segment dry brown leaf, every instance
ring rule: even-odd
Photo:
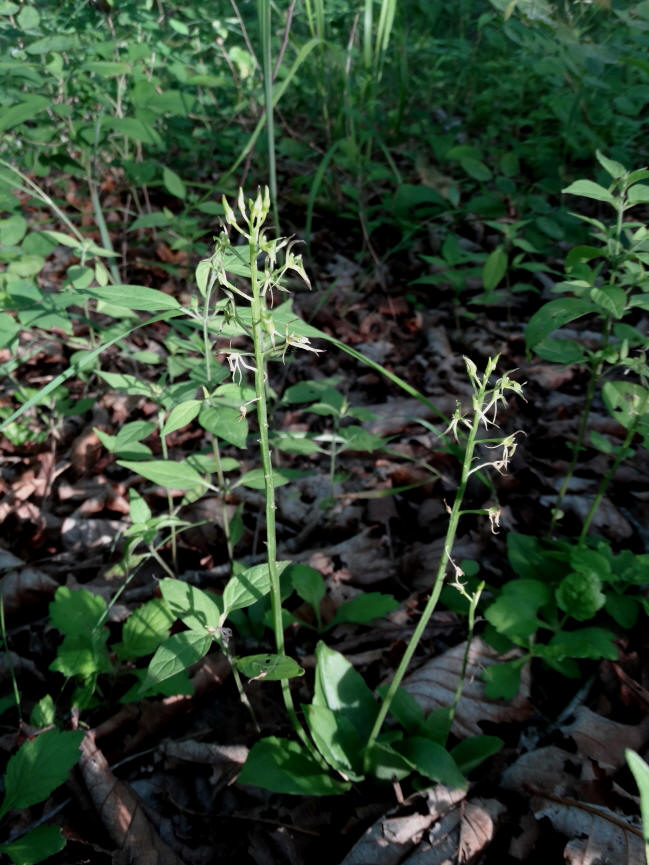
[[[613,772],[625,765],[625,749],[640,750],[646,741],[649,734],[649,715],[636,725],[627,725],[616,722],[599,715],[582,705],[576,709],[574,722],[561,728],[562,732],[573,739],[580,755],[596,762],[600,767],[608,772]]]
[[[501,778],[501,785],[506,789],[513,790],[524,796],[529,796],[531,791],[564,795],[577,797],[583,784],[581,774],[585,763],[578,755],[572,754],[556,746],[548,746],[536,749],[520,756],[515,763],[505,770]]]
[[[523,721],[533,710],[529,699],[530,675],[528,664],[523,668],[519,692],[513,700],[507,701],[490,699],[485,696],[482,675],[487,666],[515,657],[513,653],[501,656],[480,638],[474,638],[469,649],[465,681],[462,696],[457,707],[452,732],[460,738],[484,734],[479,722],[505,723]],[[404,680],[404,687],[417,701],[426,713],[452,703],[461,671],[466,643],[462,643],[424,664]]]
[[[176,855],[160,838],[145,815],[138,797],[129,785],[117,779],[112,772],[102,752],[97,748],[93,731],[89,731],[82,742],[79,766],[92,801],[106,829],[114,843],[126,855],[126,861],[135,865],[184,865]]]
[[[59,586],[57,582],[38,569],[29,567],[19,568],[5,574],[0,583],[0,591],[6,615],[10,614],[21,608],[41,602],[48,596],[53,594]]]
[[[645,865],[644,846],[641,829],[627,818],[617,815],[608,809],[569,799],[561,800],[557,797],[536,797],[531,801],[536,819],[548,818],[556,830],[571,839],[564,851],[565,862],[571,865]]]
[[[335,557],[339,557],[345,567],[336,572],[343,581],[346,579],[358,585],[371,585],[380,581],[390,579],[395,576],[396,568],[390,558],[386,545],[382,539],[371,537],[370,531],[364,531],[336,545],[311,556],[308,563],[313,567],[319,569],[317,562],[324,558],[331,560]]]
[[[422,839],[425,833],[435,824],[441,825],[449,815],[452,823],[457,826],[460,818],[457,806],[464,798],[467,792],[460,790],[453,790],[439,785],[421,795],[418,794],[408,801],[408,810],[416,813],[401,814],[402,808],[393,809],[376,821],[363,835],[345,857],[341,865],[395,865],[404,861],[403,857],[413,850]],[[420,806],[425,795],[424,807]],[[411,808],[415,802],[419,807]]]
[[[117,535],[128,526],[124,521],[104,519],[88,519],[78,515],[82,511],[79,509],[64,520],[61,533],[63,544],[66,549],[81,552],[85,552],[91,549],[111,547]]]
[[[502,803],[494,799],[476,799],[466,803],[462,811],[459,842],[459,863],[468,863],[474,860],[485,848],[492,841],[497,824],[505,813],[506,809]]]

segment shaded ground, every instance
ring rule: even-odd
[[[609,850],[607,862],[641,862],[639,829],[622,821],[637,810],[623,756],[624,745],[640,749],[647,737],[646,630],[640,625],[620,636],[618,662],[582,662],[580,679],[568,679],[539,664],[526,672],[518,698],[510,704],[485,700],[479,675],[492,660],[488,646],[477,640],[454,732],[461,738],[471,732],[500,735],[505,748],[471,775],[469,798],[461,804],[437,790],[427,795],[367,782],[341,798],[313,799],[282,796],[231,783],[256,734],[223,662],[211,655],[195,675],[196,695],[119,706],[120,679],[104,677],[99,704],[81,715],[116,775],[136,792],[154,830],[183,862],[328,863],[446,862],[462,850],[463,859],[488,863],[559,861],[567,841],[572,863],[593,862],[591,844]],[[299,314],[411,383],[446,417],[471,398],[462,355],[483,368],[488,356],[500,354],[499,371],[514,370],[528,401],[512,398],[498,417],[504,432],[524,431],[508,474],[493,477],[493,489],[474,479],[466,507],[501,506],[500,532],[494,535],[485,516],[463,517],[453,558],[480,562],[480,576],[496,589],[511,576],[505,546],[508,532],[545,535],[556,493],[569,463],[585,387],[585,371],[526,359],[523,327],[548,291],[548,281],[535,277],[538,294],[520,295],[491,307],[464,305],[459,325],[450,290],[410,285],[422,270],[414,250],[391,257],[381,269],[358,265],[338,233],[325,224],[316,227],[312,243],[314,293],[294,296]],[[326,457],[277,454],[277,465],[303,473],[278,492],[279,557],[312,564],[325,578],[328,592],[322,615],[330,620],[338,604],[361,591],[391,592],[399,602],[398,610],[369,625],[339,625],[326,636],[375,687],[391,676],[422,609],[438,564],[459,467],[433,430],[445,427],[441,418],[373,371],[331,348],[317,359],[305,355],[273,368],[271,384],[278,394],[302,379],[340,376],[338,387],[353,406],[370,409],[374,416],[363,428],[388,440],[386,446],[371,453],[349,450],[339,454],[333,491]],[[63,678],[49,670],[61,635],[48,624],[48,605],[58,585],[83,586],[110,599],[123,580],[114,571],[129,510],[128,489],[137,487],[155,514],[166,508],[165,492],[120,468],[101,445],[92,427],[114,434],[128,420],[151,418],[156,408],[145,399],[109,393],[93,378],[70,383],[71,391],[95,401],[86,415],[65,417],[39,444],[2,442],[2,559],[14,582],[4,590],[9,639],[26,715],[43,693],[60,694]],[[63,825],[69,845],[52,863],[145,861],[140,850],[153,844],[134,823],[125,835],[115,812],[91,807],[86,789],[94,784],[86,769],[42,807],[45,814],[67,794],[71,801],[54,819]],[[593,532],[609,539],[614,549],[647,552],[649,462],[641,447],[615,478],[593,524]],[[213,496],[188,507],[181,516],[204,524],[181,535],[178,575],[207,590],[221,591],[228,575],[218,498]],[[457,671],[452,650],[466,639],[466,619],[442,606],[435,615],[418,653],[415,668],[437,659],[424,690],[428,710],[452,698]],[[127,280],[156,286],[183,298],[194,263],[142,238]],[[61,334],[27,336],[16,380],[37,388],[66,366],[71,352]],[[586,450],[566,501],[563,534],[577,534],[609,460],[596,450]],[[229,496],[228,506],[243,505],[243,535],[235,556],[248,564],[262,560],[263,499],[260,493],[239,488]],[[110,631],[118,640],[121,623],[136,606],[153,597],[161,568],[151,560],[130,582],[111,613]],[[251,681],[247,691],[265,735],[290,735],[275,685]],[[296,704],[309,700],[316,638],[306,628],[289,628],[287,651],[308,669],[296,687]],[[279,405],[274,416],[275,429],[330,430],[329,419]],[[178,457],[200,447],[203,432],[186,427],[169,438],[170,453]],[[591,417],[592,429],[621,440],[624,432],[598,403]],[[379,831],[345,860],[357,841],[403,795],[407,801]],[[155,348],[167,331],[162,324],[132,339],[140,350]],[[251,637],[235,636],[237,652],[270,648],[268,630],[260,643]],[[109,803],[124,794],[105,771],[99,799]],[[103,370],[130,372],[116,347],[104,355]],[[2,745],[7,752],[15,745],[15,721],[6,713]],[[53,255],[49,277],[54,289],[68,262]],[[148,861],[173,862],[175,856],[162,847]],[[181,269],[172,278],[160,266],[171,262]],[[27,825],[42,813],[35,809],[21,817]],[[248,469],[255,466],[254,450],[246,454]],[[489,252],[491,239],[486,233],[480,247]],[[57,420],[45,410],[40,422]]]

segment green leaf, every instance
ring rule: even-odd
[[[59,826],[37,826],[15,841],[0,845],[0,852],[4,852],[17,865],[34,865],[54,855],[65,847],[66,841]]]
[[[567,365],[584,362],[586,356],[585,352],[581,345],[573,340],[547,337],[535,345],[534,352],[546,361]]]
[[[100,673],[112,673],[112,666],[106,644],[108,637],[108,630],[103,629],[81,633],[66,635],[57,652],[56,658],[49,666],[50,670],[60,673],[67,678],[78,677],[86,679]]]
[[[630,204],[649,203],[649,185],[643,184],[636,184],[627,191],[627,200]]]
[[[8,108],[4,107],[0,116],[0,132],[6,131],[26,121],[31,119],[50,105],[50,101],[47,97],[38,95],[32,95],[22,102]]]
[[[6,313],[0,313],[0,349],[10,345],[20,331],[20,327],[16,323],[12,316]]]
[[[638,599],[634,597],[609,593],[606,597],[605,610],[619,626],[627,630],[633,628],[637,621],[640,610],[640,605]]]
[[[289,573],[292,586],[300,598],[312,606],[317,609],[326,592],[324,581],[321,574],[315,569],[309,566],[302,564],[292,564],[289,569]]]
[[[45,727],[53,724],[56,717],[56,711],[53,699],[48,693],[35,705],[30,714],[30,724],[36,727]]]
[[[62,585],[56,591],[54,601],[49,604],[49,611],[51,623],[62,633],[68,635],[86,634],[96,628],[106,613],[106,604],[102,597],[92,593],[86,589],[72,590]]]
[[[163,182],[165,187],[169,193],[183,200],[186,198],[186,189],[185,185],[179,176],[175,172],[165,166],[163,169]]]
[[[488,666],[484,673],[485,695],[490,699],[501,699],[509,701],[514,699],[518,692],[520,686],[521,668],[521,662],[517,661],[513,661],[501,664],[493,664]]]
[[[399,604],[393,596],[376,592],[362,593],[339,606],[329,627],[345,622],[364,624],[381,617],[398,608]]]
[[[245,608],[256,602],[270,593],[270,577],[268,564],[264,563],[246,569],[240,574],[231,577],[226,586],[222,597],[225,617],[234,610]],[[277,562],[276,568],[280,576],[290,562]]]
[[[602,590],[602,585],[600,580],[594,573],[571,573],[564,577],[556,591],[556,599],[560,608],[578,621],[584,621],[591,618],[604,606],[606,598]]]
[[[414,735],[421,734],[425,729],[425,720],[422,708],[413,696],[400,686],[396,692],[390,705],[390,712],[407,733]],[[384,699],[388,689],[388,685],[382,685],[377,690],[382,699]]]
[[[504,741],[497,736],[477,735],[463,740],[449,751],[460,771],[467,776],[471,771],[487,759],[500,751],[504,746]]]
[[[370,732],[378,711],[378,705],[371,691],[362,677],[343,655],[329,648],[321,640],[316,647],[316,672],[313,705],[327,707],[334,712],[340,712],[352,723],[362,741],[365,741]]]
[[[489,255],[483,267],[482,274],[483,285],[486,292],[490,292],[494,290],[502,280],[507,271],[508,265],[508,257],[506,251],[502,246],[498,246]]]
[[[154,598],[136,609],[125,621],[122,631],[122,642],[113,647],[119,658],[124,659],[139,658],[153,653],[158,647],[169,635],[170,629],[175,620],[175,616],[171,613],[168,606],[162,599]]]
[[[247,677],[267,681],[279,681],[304,676],[305,670],[295,660],[285,655],[271,654],[258,654],[239,658],[236,663],[239,670]]]
[[[550,588],[539,580],[519,579],[506,583],[498,597],[485,611],[485,618],[500,633],[512,639],[524,641],[531,637],[542,624],[536,615],[540,608],[549,602],[551,598]]]
[[[100,77],[107,78],[129,74],[132,70],[131,64],[121,61],[87,61],[80,68],[92,72]]]
[[[492,177],[492,172],[484,162],[469,156],[465,156],[459,159],[460,164],[466,173],[472,178],[481,182],[488,182]]]
[[[203,405],[198,416],[198,422],[203,428],[217,437],[241,449],[246,448],[248,433],[248,421],[242,417],[238,410],[224,406],[213,406]]]
[[[141,120],[134,118],[128,118],[104,117],[103,121],[103,125],[128,138],[147,144],[159,146],[163,145],[162,139],[155,129],[150,125]]]
[[[208,651],[213,638],[203,630],[199,631],[186,631],[171,636],[157,648],[147,670],[146,678],[141,687],[141,691],[146,691],[153,685],[168,679],[199,661]]]
[[[549,555],[538,538],[521,534],[514,532],[510,532],[507,537],[507,547],[509,563],[516,574],[527,579],[543,579],[548,572],[555,572],[557,565],[557,558]]]
[[[363,779],[362,768],[362,745],[361,740],[351,722],[341,712],[334,712],[325,706],[307,705],[303,707],[310,733],[321,754],[332,767],[342,774],[346,780],[359,781]]]
[[[375,743],[370,752],[366,757],[368,770],[372,775],[380,780],[388,781],[401,780],[411,774],[415,768],[411,761],[397,751],[388,743],[379,741]]]
[[[425,738],[416,736],[408,738],[402,742],[395,743],[394,748],[414,765],[419,773],[435,781],[453,789],[466,789],[467,785],[466,779],[459,769],[450,753],[442,746]]]
[[[76,37],[64,35],[54,34],[37,40],[27,45],[25,49],[28,54],[46,54],[52,52],[68,51],[77,47],[78,42]]]
[[[594,182],[586,179],[582,179],[572,183],[566,188],[562,189],[562,193],[577,195],[609,203],[614,205],[615,200],[614,196],[605,188]]]
[[[174,406],[166,420],[161,430],[161,435],[165,436],[191,423],[198,415],[203,402],[195,399],[191,399]]]
[[[24,809],[46,799],[52,791],[65,782],[71,769],[79,759],[79,748],[84,735],[83,731],[67,731],[49,730],[24,743],[16,753],[9,759],[4,779],[4,797],[0,811],[0,818],[10,809]]]
[[[600,151],[596,149],[596,157],[599,163],[612,178],[617,179],[623,177],[626,173],[626,169],[622,164],[607,157]]]
[[[173,618],[179,618],[191,631],[200,632],[209,629],[216,632],[221,627],[223,615],[221,598],[210,592],[206,592],[179,579],[165,578],[159,581],[160,590]]]
[[[627,297],[626,292],[621,288],[613,286],[607,286],[603,288],[594,287],[590,290],[590,299],[607,314],[609,314],[618,319],[623,317],[625,312]]]
[[[611,416],[627,430],[637,423],[641,417],[645,416],[649,408],[649,390],[636,383],[627,381],[607,381],[602,388],[602,399]]]
[[[278,793],[315,796],[340,794],[349,789],[351,785],[337,780],[325,773],[320,766],[300,744],[291,740],[268,737],[255,743],[249,753],[238,780],[239,783],[260,787]]]
[[[250,489],[259,490],[265,489],[265,478],[263,468],[258,468],[247,472],[242,475],[234,486],[240,485]],[[279,470],[273,470],[272,475],[274,487],[279,487],[289,483],[290,479]]]
[[[175,298],[159,290],[137,285],[108,285],[104,287],[94,286],[84,289],[78,293],[100,300],[129,309],[153,312],[165,310],[180,309],[180,304]]]
[[[569,632],[561,631],[554,635],[548,645],[556,652],[559,657],[574,658],[583,658],[617,660],[618,652],[614,644],[615,636],[612,632],[599,627],[589,627]]]
[[[596,307],[590,302],[579,298],[569,297],[562,297],[547,303],[538,310],[531,318],[526,327],[526,348],[533,348],[546,337],[566,324],[586,314],[596,311]]]
[[[130,505],[129,515],[133,524],[138,525],[146,524],[151,519],[152,515],[151,510],[142,496],[135,490],[131,488],[129,491],[129,507]]]
[[[119,460],[118,465],[138,474],[146,479],[167,489],[186,490],[205,487],[208,483],[199,474],[184,461],[178,462],[171,460],[163,460],[135,462]]]

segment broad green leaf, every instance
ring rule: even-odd
[[[136,377],[128,374],[106,372],[100,369],[97,374],[108,383],[110,387],[116,390],[120,390],[130,395],[142,395],[150,397],[154,397],[154,386],[148,382],[142,381]]]
[[[186,198],[186,189],[185,185],[179,176],[173,171],[167,167],[163,167],[163,182],[165,187],[169,193],[183,200]]]
[[[239,783],[260,787],[278,793],[298,795],[334,795],[342,793],[350,788],[350,784],[340,782],[324,772],[321,767],[300,744],[291,740],[268,737],[255,743],[249,753],[238,780]]]
[[[146,479],[167,489],[188,490],[206,486],[207,482],[192,468],[185,461],[179,462],[171,460],[162,460],[134,462],[119,460],[118,465],[140,475]]]
[[[246,448],[248,433],[248,422],[246,418],[242,418],[239,410],[224,406],[215,406],[203,405],[198,416],[198,422],[203,428],[217,437],[241,449]]]
[[[552,637],[548,645],[552,649],[558,653],[560,657],[616,660],[618,656],[618,651],[614,643],[615,635],[610,631],[597,627],[588,627],[568,632],[563,631],[559,632]]]
[[[49,604],[49,611],[51,623],[63,634],[70,635],[86,634],[96,628],[105,615],[106,609],[106,603],[102,597],[85,589],[72,590],[65,586],[60,586],[56,591],[54,601]]]
[[[127,231],[133,231],[141,228],[160,227],[165,227],[171,224],[175,218],[173,213],[165,209],[163,212],[155,211],[151,213],[144,214],[136,219],[129,227]]]
[[[649,185],[643,184],[636,184],[627,191],[627,200],[630,204],[649,203]]]
[[[500,751],[504,746],[504,741],[498,737],[486,735],[477,735],[465,739],[451,749],[450,753],[459,769],[464,775],[468,775],[471,771],[487,759]]]
[[[569,297],[562,297],[545,304],[532,316],[526,327],[526,344],[527,348],[533,348],[546,337],[566,324],[586,314],[596,311],[598,309],[590,302],[579,298]]]
[[[56,826],[46,825],[36,827],[15,841],[0,845],[0,852],[4,852],[16,865],[34,865],[54,855],[65,847],[66,841],[60,828]]]
[[[573,340],[558,338],[546,337],[534,346],[535,353],[545,360],[555,363],[568,365],[583,362],[586,356],[585,351],[579,343]]]
[[[76,37],[64,35],[54,34],[39,39],[27,45],[25,49],[28,54],[39,54],[43,55],[52,52],[70,51],[77,47],[78,41]]]
[[[339,606],[329,627],[345,622],[364,624],[381,617],[398,608],[399,604],[393,596],[377,592],[367,592],[357,596]]]
[[[247,607],[269,594],[270,590],[270,577],[268,564],[264,563],[246,569],[240,574],[231,577],[225,588],[222,598],[224,607],[224,617],[234,610]],[[290,562],[277,562],[277,570],[280,577]]]
[[[131,64],[121,61],[86,61],[81,67],[82,70],[87,70],[101,77],[107,78],[125,75],[132,71]]]
[[[501,699],[509,701],[513,700],[516,696],[520,687],[521,670],[522,664],[516,661],[499,664],[492,664],[488,666],[484,673],[484,677],[485,695],[490,699]]]
[[[83,731],[67,731],[49,730],[24,743],[17,752],[9,759],[4,779],[4,797],[0,811],[0,818],[10,809],[24,809],[46,799],[52,791],[65,782],[71,769],[79,759],[79,748],[84,735]]]
[[[4,107],[0,115],[0,133],[8,130],[26,121],[31,119],[50,105],[50,101],[47,97],[38,95],[32,95],[19,104],[8,107]]]
[[[150,125],[141,120],[134,118],[127,118],[105,117],[103,121],[103,125],[131,139],[147,144],[161,146],[163,142],[160,136],[154,128]]]
[[[514,532],[510,532],[507,537],[507,549],[509,562],[516,575],[528,579],[543,579],[549,572],[556,576],[557,559],[549,554],[537,537],[525,535]]]
[[[239,485],[256,490],[263,490],[265,487],[265,478],[263,468],[258,468],[245,473],[241,476],[233,487]],[[275,469],[272,471],[273,487],[279,487],[289,483],[290,479],[280,471]]]
[[[636,383],[628,381],[607,381],[602,388],[602,399],[611,416],[627,430],[639,422],[640,418],[646,415],[649,410],[649,390]]]
[[[9,218],[0,220],[0,243],[3,246],[13,246],[18,244],[24,237],[27,231],[28,225],[24,217],[18,214],[15,214]]]
[[[47,694],[35,705],[30,714],[30,724],[36,727],[45,727],[53,724],[56,717],[56,709],[52,696]]]
[[[193,399],[182,402],[175,406],[171,411],[161,430],[161,435],[165,436],[191,423],[198,415],[202,405],[202,401]]]
[[[415,766],[418,772],[435,781],[453,789],[466,789],[467,781],[460,771],[450,753],[442,746],[428,739],[414,736],[397,743],[393,747]]]
[[[564,577],[556,591],[556,598],[559,608],[578,621],[585,621],[594,617],[597,612],[604,606],[606,599],[602,589],[602,582],[594,573],[580,572],[578,573],[571,573]]]
[[[153,685],[168,679],[186,669],[203,658],[209,649],[213,638],[203,630],[199,631],[186,631],[171,636],[157,648],[148,668],[145,680],[141,687],[142,692],[147,690]]]
[[[638,599],[632,596],[609,593],[606,598],[605,610],[619,626],[626,630],[633,628],[637,622],[640,611],[640,604]]]
[[[401,780],[411,775],[415,767],[409,759],[400,753],[390,744],[378,741],[374,744],[370,753],[366,755],[367,769],[374,776],[380,780],[392,782],[396,780]]]
[[[378,711],[378,705],[371,691],[361,676],[344,656],[328,647],[321,640],[316,647],[316,657],[317,661],[313,705],[326,706],[334,712],[340,712],[352,723],[362,741],[365,741],[370,732]]]
[[[49,667],[52,671],[61,673],[66,678],[80,677],[86,679],[100,673],[110,673],[113,669],[106,645],[108,634],[107,629],[103,628],[98,630],[66,635],[62,643],[58,648],[56,657]]]
[[[302,564],[292,564],[289,569],[292,586],[302,600],[303,600],[317,609],[326,592],[323,578],[319,571],[309,566]]]
[[[615,200],[614,196],[608,190],[596,183],[587,179],[583,179],[574,182],[562,189],[562,193],[576,195],[613,204]]]
[[[211,592],[206,592],[179,579],[164,578],[159,583],[160,590],[173,618],[179,618],[191,630],[197,632],[208,630],[218,631],[222,623],[222,606],[220,598]]]
[[[459,159],[460,164],[466,173],[472,178],[480,182],[486,182],[492,179],[492,172],[485,163],[480,160],[467,156],[465,156]]]
[[[345,715],[339,712],[334,712],[326,706],[307,705],[303,707],[310,733],[320,752],[330,765],[344,776],[346,780],[357,781],[362,780],[362,742],[357,732]]]
[[[151,519],[152,515],[151,510],[142,496],[135,489],[129,489],[129,516],[134,524],[145,524]]]
[[[94,286],[81,290],[80,294],[130,309],[151,312],[166,310],[179,309],[180,305],[175,298],[159,290],[137,285],[108,285],[104,287]]]
[[[551,592],[548,586],[538,580],[518,579],[505,584],[497,599],[485,609],[485,619],[501,634],[511,639],[524,641],[531,637],[542,624],[538,618],[537,611],[551,600]]]
[[[9,345],[15,338],[20,331],[20,327],[16,323],[12,316],[7,313],[0,313],[0,348],[3,348]]]
[[[627,298],[626,292],[621,288],[614,286],[607,286],[603,288],[594,287],[590,290],[590,299],[607,314],[619,319],[624,316]]]
[[[502,280],[507,271],[508,265],[508,259],[506,251],[502,246],[498,246],[489,255],[483,267],[482,274],[483,285],[486,292],[490,292],[494,290]]]
[[[147,670],[134,669],[130,671],[137,679],[136,683],[121,696],[119,702],[123,704],[142,700],[149,697],[162,696],[192,695],[195,691],[194,686],[186,670],[181,671],[173,676],[143,689],[146,681]]]
[[[626,173],[626,169],[622,164],[607,157],[600,151],[596,149],[596,157],[599,163],[612,178],[617,179],[623,177]]]
[[[162,599],[154,598],[136,609],[125,621],[122,631],[122,642],[113,647],[120,659],[137,658],[152,654],[169,635],[170,629],[176,617],[171,613],[168,606]]]
[[[304,676],[305,670],[294,659],[285,655],[271,654],[260,654],[237,658],[237,668],[247,677],[267,681],[277,681]]]
[[[423,711],[420,705],[417,701],[411,694],[401,687],[399,687],[396,692],[390,705],[390,712],[407,733],[414,735],[422,733],[425,728],[425,720]],[[380,686],[377,690],[383,700],[388,689],[387,685]]]

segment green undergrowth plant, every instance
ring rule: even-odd
[[[610,179],[607,187],[590,180],[577,180],[564,189],[564,193],[581,196],[613,208],[616,220],[608,223],[591,216],[579,215],[591,228],[597,245],[581,245],[571,249],[566,258],[567,278],[554,286],[554,291],[562,296],[543,305],[531,318],[526,328],[526,347],[547,360],[567,365],[580,364],[588,370],[588,379],[582,412],[569,466],[557,497],[550,528],[551,533],[562,516],[561,505],[585,447],[589,417],[596,396],[600,390],[605,407],[625,432],[620,445],[595,431],[590,434],[590,445],[612,457],[612,468],[604,477],[582,527],[580,543],[584,543],[597,508],[619,464],[632,453],[632,443],[637,437],[646,448],[649,432],[649,369],[646,362],[647,335],[636,326],[638,312],[649,309],[649,231],[643,223],[629,220],[628,213],[632,208],[649,203],[649,170],[630,171],[597,151],[597,160]],[[593,316],[599,327],[599,341],[592,345],[573,337],[562,337],[561,328],[584,316]]]
[[[473,391],[473,403],[467,416],[458,407],[449,429],[459,438],[459,427],[467,430],[461,479],[453,506],[449,510],[449,524],[442,557],[429,599],[390,685],[381,692],[382,698],[379,702],[363,679],[343,656],[321,642],[316,649],[315,687],[313,701],[302,707],[309,732],[320,756],[319,761],[300,743],[274,737],[262,739],[253,746],[240,777],[240,782],[254,784],[279,792],[301,794],[323,794],[340,792],[367,776],[385,780],[403,779],[411,774],[454,786],[464,786],[463,772],[499,747],[500,742],[488,737],[460,744],[450,753],[446,747],[454,710],[461,691],[461,682],[454,705],[427,719],[400,686],[427,624],[439,600],[449,566],[453,567],[457,589],[467,595],[471,609],[471,629],[481,587],[470,597],[461,581],[462,571],[452,560],[452,550],[460,517],[468,512],[461,507],[470,475],[492,466],[503,471],[515,449],[515,436],[479,438],[479,427],[494,425],[498,406],[509,389],[521,395],[521,387],[507,375],[491,382],[497,359],[490,359],[483,376],[469,359],[465,360]],[[497,458],[478,459],[478,448],[493,448],[500,451]],[[310,597],[315,601],[320,597],[321,587],[308,575]],[[382,730],[390,711],[399,723],[396,729]],[[343,781],[322,772],[322,759]],[[479,512],[488,514],[495,526],[498,514],[493,510]]]
[[[507,539],[509,563],[516,576],[499,589],[490,590],[495,597],[483,610],[488,624],[483,636],[501,652],[516,648],[522,650],[517,658],[503,664],[490,666],[485,675],[487,694],[494,698],[512,699],[518,691],[522,667],[531,659],[540,659],[553,670],[572,678],[581,676],[579,660],[617,659],[615,641],[618,635],[629,631],[649,610],[644,590],[649,580],[649,556],[625,550],[614,554],[609,543],[602,539],[589,538],[585,544],[576,544],[570,539],[563,541],[545,541],[532,536],[510,533]]]
[[[79,758],[79,747],[84,735],[83,731],[61,731],[57,729],[49,729],[29,739],[9,758],[3,779],[3,797],[0,803],[0,818],[3,834],[11,828],[5,817],[15,809],[25,809],[45,801],[55,789],[65,783],[71,770]],[[7,841],[0,842],[0,851],[16,865],[28,865],[43,861],[63,849],[66,843],[60,827],[45,825],[38,825],[26,831],[13,831]],[[37,706],[30,720],[38,726],[53,725],[53,714]]]

